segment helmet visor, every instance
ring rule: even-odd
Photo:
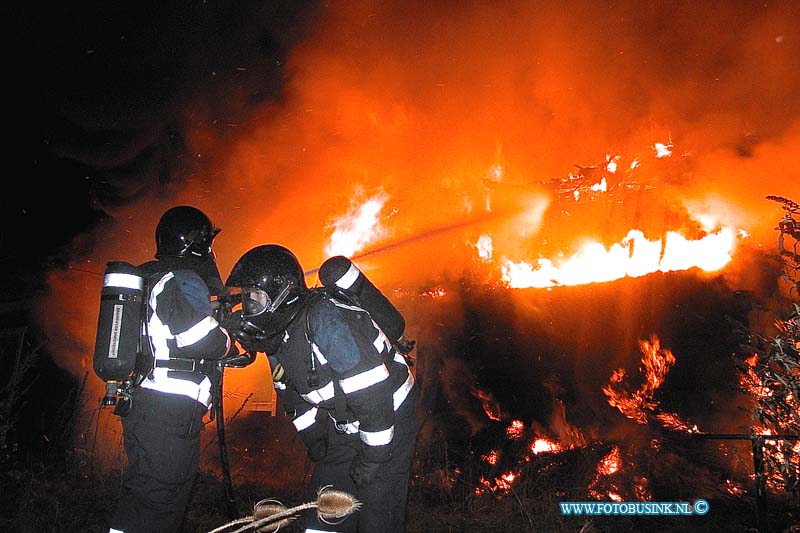
[[[214,254],[212,247],[213,239],[222,231],[218,228],[201,228],[203,229],[190,231],[186,237],[181,237],[184,242],[184,246],[179,255],[190,254],[201,257]]]
[[[272,301],[268,294],[261,289],[253,287],[232,287],[227,289],[227,298],[234,300],[239,300],[242,305],[242,313],[243,317],[255,317],[265,312],[272,305]]]
[[[229,296],[240,296],[242,304],[242,312],[244,317],[253,317],[258,316],[265,312],[272,313],[285,301],[291,289],[295,285],[291,280],[287,280],[273,299],[262,289],[255,287],[233,287],[228,289]]]

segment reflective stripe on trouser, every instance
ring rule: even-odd
[[[416,386],[396,414],[394,438],[392,444],[391,459],[380,466],[372,483],[358,491],[349,473],[352,460],[363,445],[357,435],[340,434],[334,430],[332,421],[328,433],[329,448],[323,460],[315,464],[314,471],[306,489],[306,501],[314,501],[319,488],[329,485],[334,489],[343,491],[353,495],[362,503],[362,508],[346,520],[337,524],[327,524],[317,519],[315,510],[309,510],[304,516],[306,531],[316,531],[348,533],[400,533],[404,531],[409,478],[418,427],[416,417],[417,390]]]

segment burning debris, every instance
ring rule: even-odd
[[[597,465],[596,471],[596,475],[589,486],[589,493],[592,498],[598,500],[609,499],[613,501],[623,501],[623,497],[619,492],[619,488],[609,481],[609,478],[620,471],[622,467],[619,446],[614,445],[609,453],[604,456]],[[606,484],[606,487],[600,488],[600,484]]]
[[[640,368],[644,377],[643,382],[636,391],[628,391],[625,381],[627,374],[625,369],[617,369],[612,373],[609,384],[602,389],[608,400],[610,405],[617,408],[622,414],[640,424],[647,424],[647,411],[654,411],[658,404],[653,398],[656,391],[664,381],[668,372],[675,362],[675,357],[669,349],[661,348],[659,338],[654,333],[649,341],[643,340],[639,343],[642,356]]]
[[[633,159],[625,169],[620,169],[619,163],[624,158],[619,154],[613,155],[607,154],[603,165],[574,165],[577,171],[562,178],[554,178],[541,182],[544,186],[553,191],[558,199],[563,213],[567,213],[574,208],[574,203],[598,201],[611,202],[622,202],[630,199],[632,195],[657,188],[657,182],[654,178],[639,182],[634,175],[634,171],[641,166],[638,159]]]

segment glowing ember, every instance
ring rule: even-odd
[[[491,465],[496,465],[499,457],[499,453],[495,450],[491,450],[491,451],[481,456],[481,459],[485,462]]]
[[[609,384],[602,389],[608,400],[609,404],[619,409],[625,416],[634,420],[640,424],[645,424],[647,420],[646,410],[652,410],[658,405],[653,400],[653,395],[663,382],[671,367],[675,362],[675,358],[669,349],[661,349],[659,340],[654,334],[649,341],[642,340],[639,344],[642,355],[640,366],[645,379],[641,386],[634,392],[625,391],[624,381],[626,374],[625,369],[619,369],[613,372]]]
[[[648,481],[646,477],[640,476],[636,476],[633,481],[633,493],[637,501],[648,501],[652,500],[652,496],[649,491],[648,486]]]
[[[697,425],[690,425],[679,417],[676,413],[671,413],[661,412],[656,415],[656,419],[665,427],[677,431],[684,431],[688,433],[698,433],[699,429]]]
[[[607,154],[606,157],[606,169],[611,173],[615,173],[617,169],[617,162],[622,156],[611,156]],[[602,179],[605,185],[605,178]],[[605,187],[601,190],[606,190]]]
[[[735,481],[731,480],[726,480],[726,489],[728,493],[738,496],[746,493],[746,491],[741,484]]]
[[[698,240],[690,240],[675,232],[668,232],[663,240],[649,241],[640,230],[631,230],[622,241],[607,248],[599,242],[587,242],[573,256],[557,265],[548,259],[539,259],[537,268],[525,262],[516,263],[506,259],[502,266],[502,278],[510,288],[525,288],[532,287],[543,288],[564,285],[576,285],[614,280],[626,277],[638,277],[657,272],[685,270],[696,267],[709,272],[718,271],[730,262],[737,235],[731,228],[723,228]]]
[[[506,434],[508,438],[513,440],[521,438],[524,434],[525,428],[524,424],[519,420],[513,420],[509,426],[506,430]]]
[[[473,386],[472,392],[473,396],[480,400],[487,417],[492,420],[498,421],[502,420],[502,413],[499,404],[492,395],[488,392]]]
[[[484,179],[488,182],[497,184],[501,182],[504,174],[502,165],[497,164],[490,167],[486,174]]]
[[[515,480],[519,477],[519,473],[513,471],[509,471],[491,480],[481,477],[479,482],[479,486],[475,488],[474,493],[478,495],[482,494],[486,491],[504,493],[510,490]]]
[[[770,463],[785,466],[787,471],[795,470],[800,467],[800,441],[790,441],[779,439],[765,439],[762,450]],[[745,372],[740,374],[739,380],[743,388],[751,394],[757,400],[769,400],[775,396],[775,391],[771,385],[763,381],[755,369],[759,362],[758,353],[744,360],[748,365]],[[777,427],[775,432],[764,424],[755,424],[751,426],[751,431],[757,435],[769,435],[779,433],[791,433],[791,428],[797,426],[792,414],[775,409],[768,415],[768,420]],[[769,471],[766,481],[768,487],[775,490],[785,485],[787,481],[779,468]],[[786,403],[791,404],[795,401],[791,392],[784,396]],[[769,403],[775,404],[780,402],[769,401]]]
[[[596,500],[601,500],[606,499],[614,501],[623,501],[623,497],[620,494],[616,486],[607,479],[610,476],[619,472],[622,466],[622,462],[620,450],[618,446],[613,446],[609,453],[597,464],[595,477],[588,487],[589,495]]]
[[[598,474],[607,476],[615,473],[619,471],[621,464],[621,458],[620,451],[618,446],[614,446],[610,452],[601,460],[596,469]]]
[[[499,477],[498,480],[502,480],[503,484],[504,484],[504,488],[509,488],[510,486],[513,482],[518,476],[519,475],[513,472],[508,472]]]
[[[591,186],[591,190],[597,192],[605,192],[607,189],[607,182],[605,177],[603,177],[599,183],[594,184]]]
[[[334,229],[325,251],[328,256],[342,255],[351,257],[369,245],[383,238],[387,232],[381,225],[379,215],[389,196],[381,192],[368,199],[359,205],[353,204],[347,214],[335,219],[331,225]]]
[[[419,293],[419,296],[423,298],[431,298],[435,299],[442,298],[447,295],[447,291],[443,288],[435,288],[429,290],[423,291]]]
[[[537,438],[530,446],[530,451],[534,454],[557,452],[561,451],[561,446],[557,443],[544,438]]]

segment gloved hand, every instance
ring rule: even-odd
[[[239,368],[243,368],[255,362],[256,353],[244,352],[242,353],[237,353],[231,354],[221,359],[222,367]]]
[[[356,456],[351,464],[350,471],[350,475],[358,488],[362,488],[373,481],[380,466],[380,463],[371,462],[366,460],[360,455]]]
[[[246,352],[254,354],[260,351],[263,351],[262,345],[264,340],[262,336],[249,333],[238,328],[229,330],[229,332],[234,339],[239,343]]]
[[[312,461],[317,462],[323,459],[327,452],[328,445],[327,440],[323,438],[315,442],[308,447],[307,452],[309,457]]]
[[[406,340],[402,335],[400,339],[396,340],[394,344],[397,351],[404,355],[408,354],[412,351],[414,347],[416,342],[412,340]]]

